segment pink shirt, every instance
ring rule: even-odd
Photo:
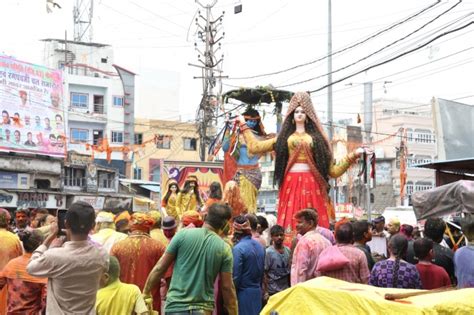
[[[321,275],[330,277],[353,283],[357,283],[368,284],[370,273],[368,267],[367,259],[363,251],[349,244],[339,244],[336,245],[344,256],[349,260],[349,264],[339,270],[327,272],[323,272]]]
[[[303,235],[298,242],[295,248],[292,261],[291,272],[291,287],[298,283],[303,282],[316,277],[317,273],[316,269],[320,253],[327,247],[331,246],[330,242],[320,234],[314,230],[312,230]]]

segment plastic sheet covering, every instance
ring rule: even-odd
[[[456,182],[437,187],[429,190],[415,192],[412,196],[412,201],[415,214],[418,220],[426,219],[430,217],[438,217],[458,213],[470,213],[474,214],[474,181],[465,180],[461,180]]]
[[[367,285],[355,284],[327,277],[320,277],[297,285],[272,296],[260,314],[269,314],[275,310],[279,315],[296,314],[381,314],[385,315],[396,314],[424,315],[439,314],[474,314],[474,288],[448,291],[415,296],[395,301],[384,300],[385,293],[402,293],[417,292],[421,290],[394,289],[380,288]]]

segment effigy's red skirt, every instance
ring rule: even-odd
[[[310,171],[305,172],[291,172],[287,173],[279,193],[277,224],[281,225],[285,231],[285,245],[290,246],[292,239],[297,234],[296,229],[296,221],[293,216],[300,210],[307,208],[313,208],[317,210],[318,216],[318,226],[329,228],[328,205],[328,201],[325,197],[325,192],[321,190],[319,183],[315,180],[314,176]]]

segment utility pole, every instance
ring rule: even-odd
[[[371,143],[371,137],[372,123],[373,117],[372,113],[373,93],[372,94],[373,86],[373,82],[365,82],[364,85],[364,129],[366,138],[365,141],[366,145]],[[371,222],[371,217],[370,192],[370,176],[367,175],[370,174],[370,169],[371,165],[370,160],[364,153],[364,163],[366,163],[364,178],[365,179],[366,191],[365,205],[367,214],[368,221]]]
[[[74,41],[81,42],[92,42],[93,31],[92,30],[92,24],[93,12],[94,0],[76,0],[73,10],[74,34]],[[89,30],[88,35],[86,34]]]
[[[203,88],[202,97],[197,113],[198,132],[200,137],[200,157],[201,161],[205,161],[206,157],[206,148],[210,141],[215,130],[218,98],[220,95],[222,71],[218,66],[223,60],[223,54],[218,60],[214,54],[220,49],[221,45],[220,41],[224,35],[222,31],[223,12],[217,19],[213,20],[212,13],[212,9],[218,0],[213,0],[211,4],[204,5],[198,0],[195,1],[205,10],[204,17],[199,10],[199,15],[196,19],[196,24],[198,28],[198,35],[199,39],[204,45],[204,50],[200,50],[195,42],[195,49],[199,52],[198,61],[203,65],[191,65],[201,68],[202,72],[202,77],[193,77],[202,79],[202,84]]]
[[[328,85],[327,108],[328,114],[327,112],[328,126],[328,136],[330,141],[334,140],[333,139],[333,102],[332,79],[332,6],[331,1],[333,0],[328,0],[328,75],[327,79]]]
[[[328,134],[329,141],[331,146],[334,138],[333,119],[333,100],[332,77],[332,0],[328,0],[328,55],[328,73],[327,80],[328,84],[327,105]],[[330,194],[334,203],[335,208],[338,201],[337,198],[337,179],[332,179]]]

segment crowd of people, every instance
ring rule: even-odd
[[[268,217],[246,214],[234,215],[230,206],[217,199],[207,205],[205,215],[193,210],[187,211],[177,218],[163,215],[160,211],[134,213],[124,212],[115,215],[106,211],[95,212],[89,204],[82,202],[73,203],[67,211],[64,223],[65,229],[60,231],[57,219],[42,208],[31,212],[26,209],[16,210],[14,221],[9,211],[0,208],[0,289],[0,313],[14,314],[149,314],[154,311],[167,314],[259,314],[270,297],[290,287],[317,277],[326,276],[350,282],[388,288],[433,289],[474,287],[474,219],[468,216],[463,220],[462,231],[469,243],[454,250],[445,245],[446,222],[439,218],[430,218],[424,223],[423,238],[412,226],[402,225],[395,217],[386,223],[382,216],[372,221],[341,219],[330,230],[319,225],[318,211],[311,208],[299,210],[294,217],[297,234],[289,248],[285,244],[285,229]]]

